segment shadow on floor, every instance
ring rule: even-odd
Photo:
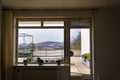
[[[80,76],[72,76],[71,75],[70,80],[82,80],[82,77]]]
[[[92,80],[91,76],[89,75],[91,74],[85,74],[75,73],[71,73],[70,80]]]
[[[70,80],[82,80],[82,74],[81,73],[71,72]]]

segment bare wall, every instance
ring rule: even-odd
[[[120,80],[119,73],[120,69],[119,65],[120,61],[120,47],[119,49],[120,43],[120,29],[119,31],[120,23],[120,10],[119,10],[115,8],[116,9],[112,8],[114,9],[102,9],[96,12],[95,17],[95,26],[94,33],[95,37],[94,35],[95,41],[95,52],[96,56],[95,63],[95,72],[98,76],[99,75],[100,80]],[[1,53],[0,55],[0,62],[1,60]],[[0,33],[1,31],[1,26],[0,28]],[[0,35],[0,41],[1,40],[1,36]],[[1,19],[1,14],[0,17]],[[1,79],[1,74],[0,77]],[[0,42],[1,45],[1,41]]]
[[[120,80],[119,74],[120,68],[119,66],[120,62],[120,28],[119,30],[120,24],[120,8],[118,9],[119,8],[115,9],[117,8],[112,8],[110,9],[102,9],[96,12],[95,17],[95,27],[94,32],[95,30],[94,34],[95,40],[95,52],[96,56],[95,63],[95,72],[99,78],[99,79],[96,80]]]
[[[0,80],[2,80],[2,64],[1,59],[2,61],[1,56],[1,0],[0,1]]]

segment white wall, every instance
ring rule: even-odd
[[[119,31],[120,23],[120,8],[111,8],[109,9],[103,9],[96,12],[95,19],[95,28],[94,32],[95,31],[94,35],[95,39],[95,57],[96,55],[95,62],[95,73],[98,74],[100,79],[97,80],[120,80],[119,73],[120,75],[120,65],[119,67],[120,61],[120,29]]]
[[[81,29],[81,54],[87,53],[90,52],[90,30],[88,29]]]

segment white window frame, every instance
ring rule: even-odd
[[[94,66],[93,62],[94,63],[92,58],[94,58],[93,55],[95,55],[91,52],[93,52],[92,46],[94,46],[92,44],[93,40],[92,42],[93,38],[92,40],[93,36],[93,32],[92,29],[93,31],[92,25],[93,27],[92,22],[92,18],[81,18],[83,19],[79,18],[22,18],[18,17],[20,18],[16,18],[16,28],[17,26],[16,31],[16,48],[17,48],[18,44],[17,46],[18,42],[17,43],[18,39],[18,34],[17,36],[18,32],[18,28],[17,24],[18,26],[18,21],[36,21],[40,20],[41,21],[41,25],[42,26],[38,27],[33,26],[34,28],[38,29],[36,28],[43,29],[57,29],[55,28],[60,29],[58,28],[63,29],[64,29],[64,63],[69,63],[70,65],[70,58],[68,53],[70,50],[70,29],[83,29],[87,28],[88,29],[89,27],[90,31],[90,51],[91,55],[89,56],[91,56],[90,69],[92,71],[90,71],[92,75],[94,73],[92,69],[94,69],[93,66],[94,68],[93,64]],[[89,20],[90,22],[90,26],[70,26],[70,20]],[[43,24],[43,21],[64,21],[65,23],[65,25],[63,26],[53,26],[55,27],[49,26],[45,26],[44,28]],[[18,59],[17,54],[17,49],[16,50],[15,48],[16,53],[15,56],[16,57],[15,60],[17,61],[15,61],[18,65],[17,57]],[[32,28],[31,26],[29,27],[19,27],[22,28],[29,28],[27,29]]]
[[[15,55],[15,63],[17,64],[24,63],[22,62],[18,62],[18,30],[21,29],[34,29],[32,28],[37,29],[64,29],[64,35],[65,33],[66,23],[66,19],[58,18],[16,18],[16,46],[15,44],[16,47],[15,52],[16,50]],[[20,26],[19,28],[18,23],[20,21],[41,21],[41,26],[29,26],[31,27],[27,26]],[[43,21],[64,21],[64,26],[52,26],[54,27],[50,26],[43,26]],[[65,49],[65,45],[64,46],[64,59],[65,57],[65,53],[66,55]],[[65,38],[65,34],[64,36],[64,40],[65,42],[66,41]],[[35,63],[37,62],[32,62]],[[64,44],[66,43],[64,42]],[[32,64],[31,62],[30,64]]]

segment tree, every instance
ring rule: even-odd
[[[72,43],[70,44],[72,44],[71,47],[73,49],[79,50],[77,49],[81,50],[81,32],[79,32],[78,36],[75,38],[74,39]]]
[[[35,44],[34,43],[30,43],[28,46],[30,50],[30,51],[32,54],[33,57],[33,53],[35,49]]]

